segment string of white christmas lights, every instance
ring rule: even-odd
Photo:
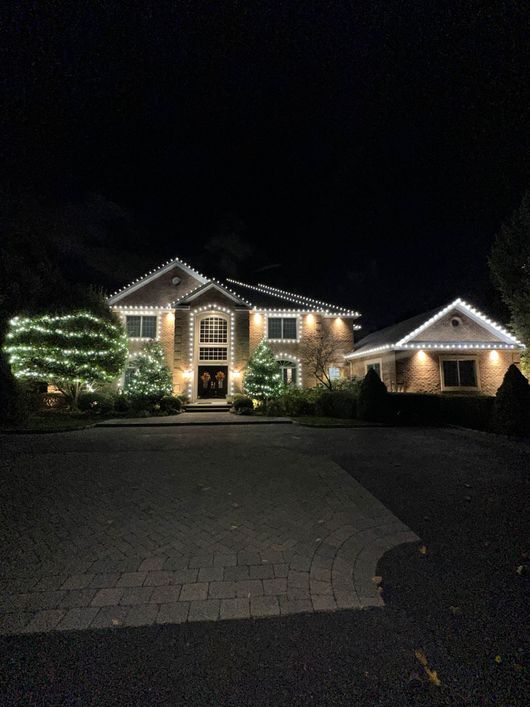
[[[158,267],[151,270],[145,273],[140,277],[114,292],[110,295],[109,300],[124,292],[132,287],[157,274],[160,274],[163,270],[168,268],[173,265],[180,265],[193,273],[200,278],[207,282],[209,279],[186,262],[177,257],[167,261]]]
[[[277,297],[291,301],[297,304],[315,304],[319,306],[318,310],[311,311],[326,311],[332,313],[339,312],[346,316],[357,317],[361,316],[359,312],[347,308],[332,304],[312,298],[306,296],[300,295],[260,283],[253,285],[230,278],[226,280],[241,287],[245,287],[261,293]]]

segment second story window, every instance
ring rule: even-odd
[[[293,340],[297,340],[297,321],[296,317],[268,317],[268,323],[267,338],[270,339]]]
[[[157,319],[156,315],[126,315],[126,330],[129,338],[142,338],[155,339],[157,334]]]

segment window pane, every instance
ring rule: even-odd
[[[141,316],[129,316],[129,314],[126,318],[126,329],[128,337],[141,337]]]
[[[476,379],[476,368],[474,360],[458,360],[459,367],[460,379],[460,386],[465,387],[476,387],[477,384]]]
[[[455,360],[443,360],[443,383],[445,387],[459,387],[458,370],[458,362]]]
[[[296,339],[296,318],[283,318],[283,339]]]
[[[200,321],[200,343],[227,343],[228,331],[228,323],[224,318],[218,317],[208,317]]]
[[[268,318],[268,339],[282,339],[282,329],[281,325],[282,321],[280,318]]]
[[[340,379],[340,369],[336,367],[330,367],[328,371],[329,378],[332,380],[336,380]]]
[[[227,361],[227,347],[199,347],[199,360],[204,361]]]
[[[156,338],[156,316],[142,316],[142,338]]]
[[[381,368],[380,363],[376,362],[372,363],[368,363],[366,367],[367,372],[372,369],[375,370],[379,377],[381,377]]]

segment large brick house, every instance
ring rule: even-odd
[[[116,292],[108,300],[110,306],[121,318],[129,337],[130,365],[134,368],[134,356],[148,340],[158,340],[164,347],[167,363],[173,375],[174,393],[186,393],[191,400],[221,398],[242,390],[243,376],[250,355],[263,338],[268,341],[280,366],[284,382],[313,387],[317,383],[304,344],[315,333],[332,332],[340,344],[329,366],[331,378],[347,376],[350,369],[344,355],[354,346],[353,332],[359,315],[356,311],[260,284],[252,285],[232,280],[222,283],[204,275],[176,257]]]
[[[472,306],[458,298],[446,306],[421,314],[381,330],[372,333],[361,339],[346,357],[350,364],[350,376],[363,377],[369,368],[375,369],[389,390],[403,392],[439,393],[472,392],[493,395],[501,384],[505,373],[511,363],[519,363],[521,351],[525,346],[505,329]]]

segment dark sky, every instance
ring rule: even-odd
[[[18,3],[4,19],[3,186],[33,213],[38,233],[42,209],[72,238],[71,257],[64,257],[74,277],[116,286],[177,254],[210,274],[259,281],[358,308],[364,313],[366,327],[381,326],[462,295],[485,307],[496,307],[485,260],[495,233],[529,183],[530,113],[530,8],[526,2],[404,2],[207,2],[80,2]]]

